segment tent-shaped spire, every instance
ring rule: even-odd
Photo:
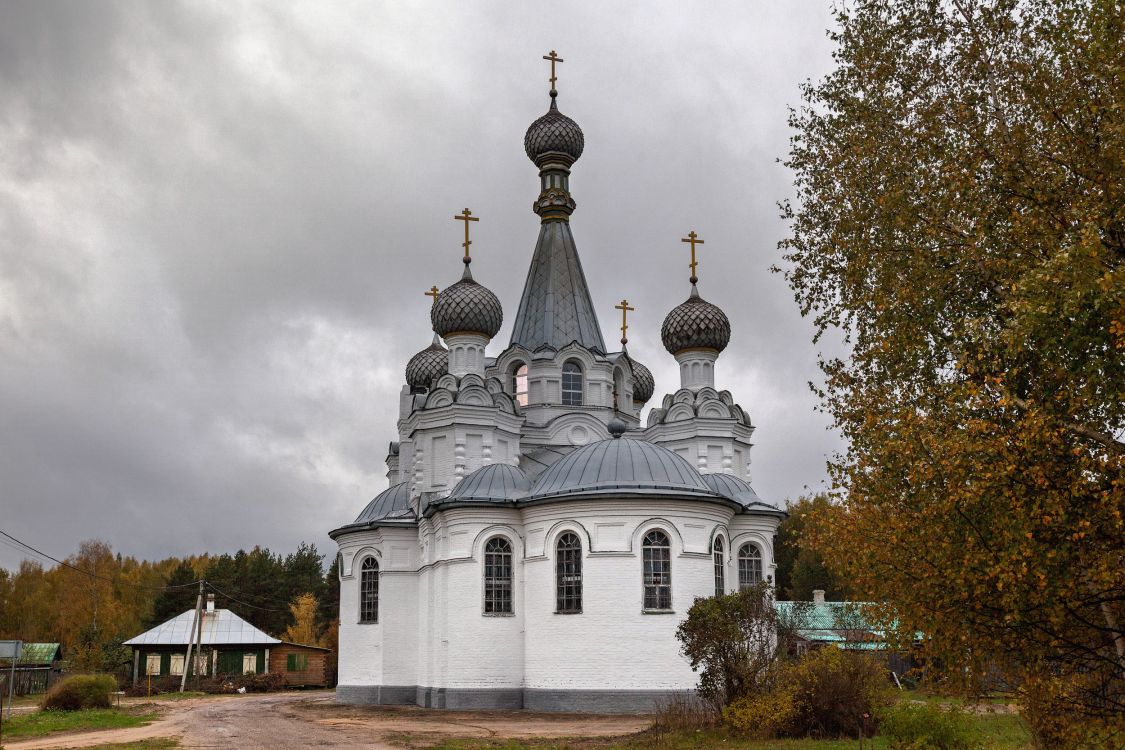
[[[546,344],[558,350],[574,341],[589,349],[606,350],[568,221],[545,221],[541,228],[513,328],[511,344],[518,344],[532,351]]]

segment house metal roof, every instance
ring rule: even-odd
[[[61,658],[61,644],[57,643],[23,643],[22,652],[18,662],[30,664],[48,664]]]
[[[511,345],[520,345],[532,352],[545,345],[559,350],[573,342],[604,353],[606,349],[581,265],[569,223],[564,221],[549,221],[542,225],[513,327]]]
[[[210,612],[204,612],[202,632],[202,645],[270,645],[281,644],[280,640],[272,637],[255,627],[227,609],[216,609]],[[123,643],[128,646],[186,646],[193,634],[192,629],[195,613],[195,609],[191,609]]]

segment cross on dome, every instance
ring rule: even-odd
[[[565,61],[562,58],[558,57],[556,51],[551,50],[549,55],[544,55],[542,59],[551,61],[551,75],[549,80],[551,85],[551,93],[552,95],[556,94],[556,83],[557,79],[556,70],[556,63],[561,63]]]
[[[622,311],[622,323],[621,328],[622,336],[620,341],[623,346],[628,343],[627,334],[628,325],[627,322],[627,314],[631,311],[635,311],[635,307],[630,306],[628,300],[623,298],[621,302],[614,308]]]
[[[696,244],[704,244],[704,240],[700,239],[694,230],[689,232],[688,237],[680,239],[684,243],[690,243],[691,247],[691,261],[689,265],[691,272],[690,282],[694,284],[698,282],[697,271],[698,263],[696,259]]]
[[[432,303],[436,303],[439,293],[439,288],[435,285],[428,291],[424,292],[424,295],[432,298]]]
[[[476,222],[480,220],[478,217],[473,217],[470,209],[464,208],[461,214],[453,216],[453,218],[464,222],[464,228],[465,238],[462,244],[464,248],[464,257],[463,262],[467,265],[471,263],[470,250],[471,241],[470,238],[469,222]]]

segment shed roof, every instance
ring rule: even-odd
[[[47,664],[61,659],[61,643],[23,643],[22,652],[18,662],[22,663],[41,664]]]
[[[282,643],[279,639],[274,638],[260,630],[227,609],[216,609],[211,612],[204,612],[202,631],[202,645],[269,645]],[[195,614],[194,608],[189,610],[135,637],[125,641],[123,645],[133,646],[158,645],[186,646],[193,634],[192,627]]]

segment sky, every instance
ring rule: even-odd
[[[802,317],[782,274],[770,273],[787,230],[776,203],[793,196],[793,175],[780,163],[789,148],[788,107],[800,106],[799,85],[832,69],[828,0],[622,3],[380,2],[7,2],[0,5],[0,529],[60,558],[86,539],[104,539],[122,554],[148,558],[265,546],[284,553],[305,539],[332,555],[328,531],[350,521],[386,484],[384,458],[394,431],[405,362],[431,338],[425,290],[460,278],[462,225],[451,217],[467,206],[482,220],[473,226],[474,276],[502,299],[506,319],[488,354],[505,349],[538,231],[536,170],[522,151],[523,132],[548,107],[548,51],[559,51],[559,108],[584,128],[586,150],[572,170],[573,230],[606,341],[617,340],[617,300],[631,300],[629,351],[657,377],[654,405],[679,386],[675,364],[658,339],[663,316],[688,295],[686,232],[700,234],[700,292],[727,312],[734,336],[717,364],[716,385],[730,390],[756,423],[752,481],[760,495],[779,502],[825,486],[827,458],[844,446],[807,385],[820,378],[811,322]],[[0,567],[17,566],[21,553],[0,544]]]

